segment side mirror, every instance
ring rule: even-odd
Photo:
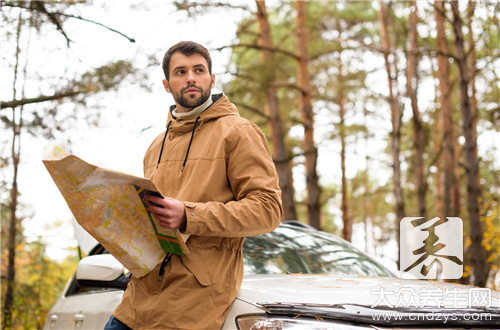
[[[94,255],[83,258],[79,263],[76,272],[76,277],[77,283],[80,287],[97,288],[112,288],[125,289],[130,279],[124,274],[124,268],[120,262],[110,254],[101,254],[99,255]]]

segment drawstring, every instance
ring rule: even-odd
[[[185,165],[187,161],[188,156],[193,139],[195,131],[198,121],[200,118],[200,116],[198,116],[195,121],[191,136],[190,140],[186,154],[181,171],[182,172],[183,172]]]
[[[158,281],[162,282],[164,270],[167,264],[170,262],[171,258],[171,254],[169,253],[167,253],[162,262],[160,268],[159,272]]]
[[[195,121],[190,140],[186,153],[184,161],[181,170],[182,173],[183,171],[185,166],[188,158],[189,153],[192,143],[194,136],[195,130],[197,126],[197,124],[200,118],[200,116],[198,116]],[[165,141],[169,131],[170,126],[172,122],[172,120],[168,123],[167,127],[163,140],[156,168],[157,170],[160,163],[162,154],[164,149]]]
[[[163,139],[161,148],[157,164],[156,168],[157,170],[160,162],[164,147],[166,137],[167,137],[170,126],[172,122],[172,120],[170,120],[167,126],[167,128]]]

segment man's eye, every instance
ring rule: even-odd
[[[198,73],[203,73],[205,70],[202,68],[197,68],[196,71]]]
[[[185,71],[183,70],[178,70],[177,72],[176,70],[176,75],[181,75],[185,73]]]

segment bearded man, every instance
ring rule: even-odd
[[[172,46],[165,54],[162,65],[165,76],[163,83],[165,90],[173,95],[175,103],[169,110],[165,131],[152,142],[144,157],[144,175],[155,183],[165,198],[150,195],[146,197],[149,209],[164,228],[179,229],[181,233],[190,235],[186,243],[190,253],[184,256],[166,254],[163,261],[148,274],[140,278],[132,277],[124,294],[121,303],[115,310],[105,329],[219,329],[225,320],[229,307],[239,291],[243,276],[242,245],[246,236],[252,236],[272,231],[279,225],[282,217],[281,192],[278,185],[278,177],[270,154],[265,136],[255,124],[239,116],[237,109],[224,94],[211,95],[215,82],[210,54],[205,47],[194,42],[186,41]]]

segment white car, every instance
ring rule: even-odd
[[[433,281],[400,279],[387,269],[347,242],[333,235],[319,231],[297,222],[285,222],[272,233],[247,238],[244,245],[245,276],[239,294],[231,306],[222,329],[439,329],[500,328],[500,293],[487,289]],[[121,264],[98,244],[89,255],[80,261],[75,275],[67,284],[60,298],[50,311],[45,325],[45,329],[102,329],[113,310],[119,303],[128,279]]]

